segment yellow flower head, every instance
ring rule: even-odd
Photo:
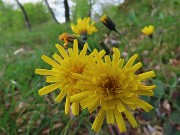
[[[79,36],[81,36],[85,34],[85,35],[89,34],[90,35],[93,33],[98,31],[95,26],[94,27],[95,22],[92,22],[90,25],[90,17],[86,17],[82,20],[81,18],[78,19],[77,24],[78,25],[76,25],[72,23],[71,24],[71,28],[74,33]]]
[[[147,86],[141,82],[156,76],[153,71],[143,73],[136,75],[135,73],[138,69],[142,67],[141,61],[134,65],[133,64],[135,60],[138,56],[137,54],[131,57],[125,66],[123,66],[125,60],[120,58],[120,52],[117,48],[113,48],[114,53],[112,60],[109,55],[105,55],[105,61],[103,61],[96,50],[94,52],[97,61],[96,63],[91,60],[87,58],[88,63],[90,64],[92,69],[89,73],[85,75],[79,74],[73,74],[73,78],[84,80],[83,82],[78,82],[78,85],[75,87],[82,90],[82,92],[71,96],[71,102],[80,102],[82,108],[87,108],[91,113],[98,108],[100,108],[99,112],[92,126],[92,130],[98,132],[102,126],[105,116],[108,124],[112,124],[117,123],[118,127],[121,132],[126,132],[126,128],[122,113],[125,116],[132,126],[133,128],[137,127],[137,123],[130,111],[140,107],[147,112],[154,108],[151,105],[144,101],[138,97],[142,95],[147,96],[151,96],[154,94],[153,90],[156,86],[155,85]]]
[[[44,55],[41,58],[47,63],[52,66],[52,70],[42,69],[36,69],[35,72],[36,74],[45,75],[46,77],[46,82],[50,83],[54,83],[40,89],[38,92],[39,95],[44,95],[49,93],[59,88],[60,88],[60,92],[58,96],[56,97],[55,101],[57,102],[61,102],[64,97],[66,96],[65,110],[65,114],[69,114],[70,104],[70,96],[71,96],[80,92],[81,90],[75,87],[78,80],[73,78],[72,75],[73,73],[80,74],[84,75],[89,69],[90,67],[85,59],[86,57],[93,60],[94,55],[92,52],[90,55],[86,55],[87,50],[88,46],[86,43],[83,48],[79,55],[78,50],[78,44],[77,40],[74,40],[74,43],[73,48],[68,48],[68,54],[66,51],[61,45],[57,44],[56,43],[56,48],[57,48],[61,55],[61,56],[56,53],[53,56],[54,60]],[[73,115],[78,115],[79,113],[79,102],[75,102],[73,103],[72,104],[72,111]],[[101,57],[106,53],[102,50],[100,53]]]
[[[69,42],[73,43],[74,39],[76,39],[76,37],[68,33],[64,33],[59,36],[59,40],[63,40],[64,42],[64,47],[67,48]]]
[[[101,22],[110,30],[117,30],[115,28],[115,24],[107,15],[103,15],[100,19]]]
[[[152,25],[151,25],[144,27],[142,30],[142,32],[146,35],[150,36],[153,35],[154,30],[154,26]]]

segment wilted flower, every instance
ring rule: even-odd
[[[77,21],[77,25],[76,25],[72,23],[71,24],[71,28],[73,32],[79,36],[82,36],[84,38],[88,38],[86,37],[88,33],[90,35],[93,33],[98,31],[95,26],[94,27],[95,22],[92,22],[90,25],[90,17],[86,17],[82,20],[80,17]]]
[[[66,96],[65,110],[65,114],[68,114],[70,109],[70,96],[71,96],[80,92],[82,90],[75,87],[78,81],[80,81],[80,80],[73,78],[72,75],[73,73],[85,75],[87,71],[91,68],[88,63],[85,59],[86,57],[94,61],[93,56],[94,58],[94,53],[89,54],[91,55],[86,55],[87,50],[88,46],[86,43],[83,48],[79,55],[78,50],[78,44],[77,40],[74,40],[74,43],[73,48],[68,48],[68,54],[66,51],[61,45],[57,44],[56,43],[56,48],[57,48],[61,55],[61,56],[56,53],[53,56],[54,60],[44,55],[41,58],[47,63],[52,66],[52,70],[42,69],[36,69],[35,72],[36,74],[45,75],[46,77],[46,82],[50,83],[54,83],[45,87],[40,89],[38,92],[39,95],[44,95],[49,93],[55,90],[60,88],[60,92],[56,98],[55,101],[57,102],[61,102],[64,97]],[[72,111],[73,115],[78,115],[79,113],[79,102],[73,102],[72,105]],[[100,53],[101,57],[106,53],[102,50]]]
[[[144,27],[142,30],[142,31],[144,34],[149,36],[152,37],[154,30],[154,26],[152,25],[151,25]]]
[[[80,89],[83,91],[70,97],[72,102],[80,102],[82,108],[87,108],[91,113],[98,108],[100,108],[99,112],[92,126],[92,130],[98,132],[102,126],[105,116],[108,124],[112,124],[117,123],[118,127],[121,132],[126,132],[126,127],[123,117],[123,113],[134,129],[138,125],[136,121],[130,111],[136,109],[140,107],[147,112],[154,108],[151,105],[144,101],[138,97],[142,95],[147,96],[151,96],[154,94],[153,90],[156,86],[155,85],[147,86],[141,82],[156,76],[153,71],[143,73],[136,75],[135,72],[142,67],[141,61],[134,65],[133,64],[138,55],[136,54],[131,57],[124,67],[124,59],[120,59],[120,52],[117,48],[113,48],[114,53],[112,58],[108,55],[105,56],[105,61],[103,61],[96,50],[94,51],[97,62],[93,62],[91,59],[87,58],[87,62],[91,65],[91,70],[85,75],[74,73],[72,75],[74,78],[83,80],[82,82],[78,82],[76,88]]]
[[[103,15],[100,19],[100,20],[109,30],[113,30],[116,31],[115,24],[107,15]]]
[[[66,49],[69,42],[73,43],[74,39],[76,39],[76,37],[68,33],[64,33],[59,36],[59,40],[63,40],[64,42],[64,46]]]
[[[100,19],[100,20],[109,30],[114,31],[119,34],[124,41],[128,46],[128,53],[130,53],[130,46],[128,42],[125,37],[121,34],[122,33],[118,31],[115,27],[116,27],[114,22],[106,15],[103,15]]]

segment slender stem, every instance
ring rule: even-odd
[[[161,44],[162,36],[160,35],[158,43],[158,48],[157,46],[158,51],[158,55],[159,61],[162,67],[163,64],[162,59],[160,52],[160,50]]]
[[[169,85],[169,80],[167,76],[167,73],[165,67],[163,63],[160,49],[161,49],[162,35],[160,35],[159,38],[157,46],[157,50],[158,54],[159,64],[162,70],[162,72],[164,76],[164,82],[166,83],[163,85],[168,87]],[[168,97],[171,98],[172,94],[172,93],[171,91]],[[164,85],[167,84],[168,84],[168,85]]]
[[[120,35],[120,36],[123,40],[123,42],[124,40],[127,45],[128,47],[128,57],[130,53],[131,56],[130,46],[129,43],[125,37],[118,31],[115,29],[114,31]]]
[[[157,50],[158,54],[159,63],[162,69],[162,72],[164,72],[165,81],[168,82],[168,80],[166,76],[166,71],[163,63],[161,54],[160,50],[161,46],[162,36],[160,35],[157,46]]]

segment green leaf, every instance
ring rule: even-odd
[[[154,93],[155,97],[160,98],[162,98],[164,94],[165,94],[164,89],[163,83],[159,80],[153,80],[153,82],[156,86],[156,90],[155,88]]]
[[[141,96],[141,100],[142,99],[147,102],[150,102],[151,101],[151,97],[145,96]]]
[[[129,17],[129,19],[131,23],[136,25],[139,24],[137,19],[136,14],[134,9],[133,8],[130,12]]]
[[[180,95],[178,95],[175,100],[175,104],[180,108]]]
[[[171,113],[170,118],[171,121],[176,124],[180,124],[180,112],[176,111],[175,111]]]
[[[178,81],[177,76],[173,76],[175,77],[172,77],[170,81],[170,85],[174,88],[177,86],[177,79]]]
[[[164,124],[164,131],[163,131],[165,135],[180,135],[180,131],[177,130],[176,127],[171,125],[169,121],[165,121]]]
[[[147,121],[149,121],[155,118],[156,117],[156,113],[155,110],[153,110],[149,112],[142,112],[142,118]]]
[[[159,19],[164,19],[164,15],[161,11],[159,14]]]
[[[172,131],[172,127],[169,121],[165,121],[164,126],[164,133],[167,135],[171,135]]]

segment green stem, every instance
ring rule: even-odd
[[[159,61],[162,67],[163,64],[162,59],[160,52],[161,43],[162,37],[160,35],[158,43],[158,55]]]
[[[160,50],[161,46],[162,36],[160,35],[158,42],[157,48],[158,54],[159,63],[161,68],[162,68],[162,72],[164,72],[164,77],[167,84],[168,82],[168,80],[165,74],[166,72],[162,59],[161,53]]]
[[[129,43],[125,37],[119,32],[115,29],[114,31],[120,35],[120,36],[123,40],[123,42],[124,40],[126,45],[127,43],[128,49],[128,58],[130,53],[131,56],[130,46]]]

